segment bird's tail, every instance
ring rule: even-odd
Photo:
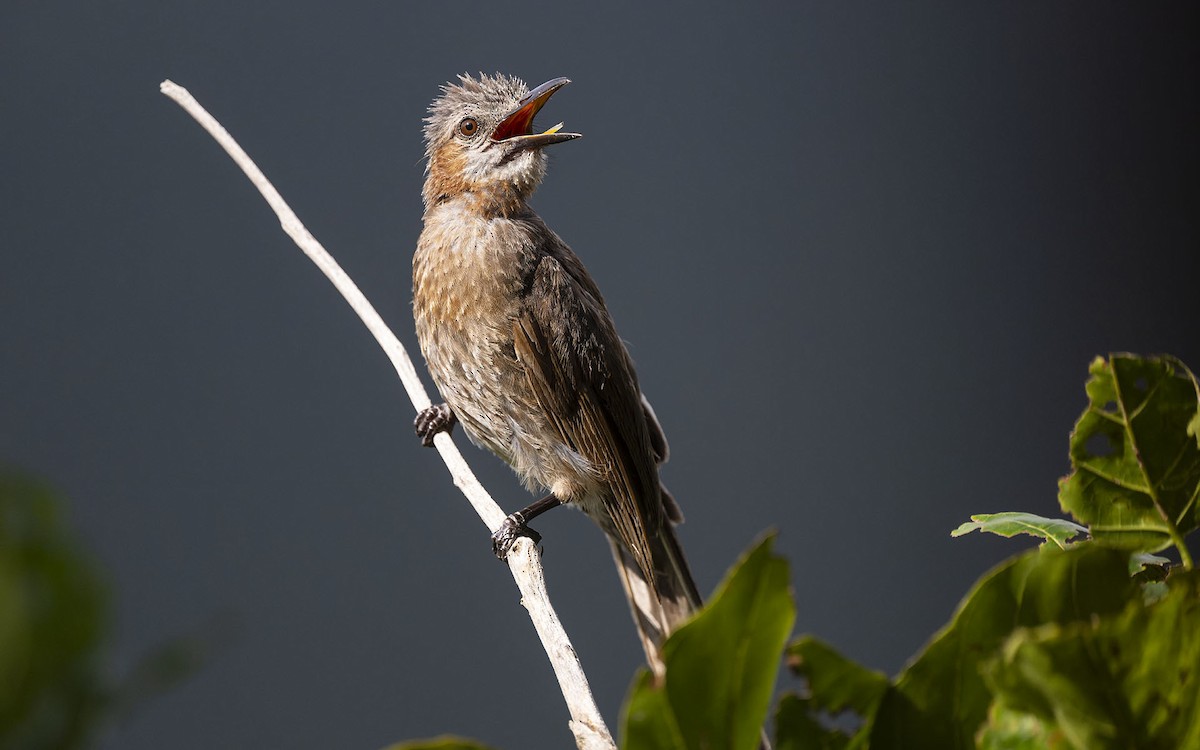
[[[661,646],[669,634],[702,605],[702,600],[670,521],[665,519],[659,533],[649,540],[650,555],[653,565],[653,580],[649,581],[634,557],[620,542],[609,536],[614,558],[649,665],[657,676],[661,676],[665,670],[661,655]]]

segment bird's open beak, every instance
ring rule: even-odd
[[[528,93],[520,102],[517,108],[503,119],[497,126],[492,135],[493,142],[503,142],[523,149],[541,147],[582,137],[577,133],[561,132],[562,122],[537,135],[531,131],[534,117],[554,93],[560,88],[570,82],[567,78],[556,78],[540,85]]]

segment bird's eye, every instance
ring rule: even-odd
[[[458,132],[465,137],[470,137],[476,134],[478,130],[478,123],[476,119],[470,117],[466,117],[458,124]]]

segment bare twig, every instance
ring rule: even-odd
[[[429,406],[431,402],[405,349],[359,289],[317,240],[309,233],[270,182],[222,126],[182,87],[168,80],[160,84],[160,90],[187,111],[225,150],[260,192],[278,216],[283,229],[337,288],[373,335],[393,364],[415,408],[419,411]],[[577,655],[549,601],[540,557],[530,539],[519,538],[507,558],[511,572],[522,594],[522,599],[552,664],[571,716],[570,726],[580,750],[615,750],[615,745],[595,703]],[[443,432],[435,436],[435,445],[457,485],[492,532],[498,529],[506,515],[477,480],[449,435]]]

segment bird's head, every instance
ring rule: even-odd
[[[531,90],[519,79],[498,74],[494,76],[459,76],[459,83],[443,85],[442,95],[431,104],[425,127],[427,174],[423,195],[427,208],[441,201],[466,194],[474,194],[483,204],[501,211],[525,201],[545,175],[546,157],[542,150],[546,146],[581,137],[576,133],[561,132],[562,123],[536,133],[533,127],[534,117],[553,94],[569,81],[565,78],[556,78]]]

